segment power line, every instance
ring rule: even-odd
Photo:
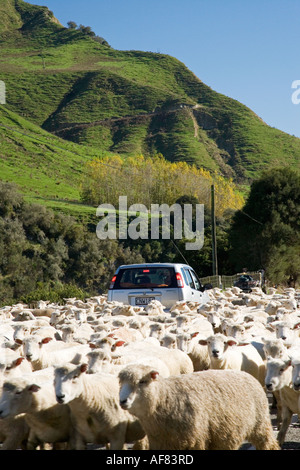
[[[190,264],[188,262],[180,250],[177,246],[172,238],[170,238],[171,242],[173,243],[175,247],[183,258],[185,260],[186,264]]]
[[[240,212],[251,219],[255,222],[261,225],[265,225],[263,223],[257,220],[248,214],[241,210],[240,211]]]

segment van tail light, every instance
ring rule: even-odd
[[[183,280],[181,275],[180,273],[176,273],[177,286],[181,288],[185,287],[184,286]]]
[[[111,282],[109,288],[109,289],[113,289],[115,281],[116,281],[116,277],[117,277],[115,274],[111,280]]]

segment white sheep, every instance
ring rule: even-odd
[[[161,346],[173,349],[177,347],[177,339],[176,335],[171,333],[167,333],[161,338],[160,342]]]
[[[122,450],[125,443],[134,442],[144,438],[145,434],[138,420],[133,418],[129,413],[121,409],[118,398],[119,390],[118,378],[114,375],[95,373],[97,374],[86,374],[88,366],[85,364],[75,365],[67,363],[63,366],[55,369],[55,388],[56,398],[59,404],[68,404],[70,409],[75,431],[71,441],[71,448],[76,450],[85,449],[87,443],[109,444],[111,450]]]
[[[25,450],[27,446],[27,442],[29,434],[29,427],[25,419],[25,414],[21,414],[14,417],[0,418],[0,434],[1,450],[16,450],[20,449]]]
[[[298,304],[297,300],[292,296],[288,296],[290,297],[283,299],[280,301],[281,305],[281,307],[285,308],[287,311],[294,312],[297,310]]]
[[[164,362],[168,368],[170,375],[176,375],[190,373],[194,370],[192,361],[187,354],[177,348],[173,349],[166,348],[159,345],[157,346],[151,342],[143,341],[137,341],[121,346],[112,357],[116,363],[119,357],[119,364],[124,355],[128,355],[132,358],[135,358],[149,356],[158,358]],[[131,359],[131,361],[135,359]]]
[[[145,338],[149,335],[150,330],[149,327],[149,323],[150,323],[147,317],[137,316],[136,317],[130,318],[128,321],[128,327],[133,329],[137,329],[142,335],[144,339]]]
[[[88,365],[87,373],[92,374],[100,372],[104,372],[110,374],[114,374],[118,373],[121,367],[124,367],[115,365],[112,361],[111,355],[103,349],[99,348],[96,348],[91,350],[91,351],[87,353]]]
[[[299,392],[294,389],[292,385],[293,383],[292,379],[293,373],[292,362],[290,358],[273,358],[269,357],[267,361],[267,365],[265,381],[266,389],[271,392],[279,392],[281,404],[281,417],[282,421],[277,438],[279,445],[283,445],[288,427],[290,425],[293,414],[300,414],[299,401]]]
[[[157,339],[160,341],[163,336],[165,332],[165,325],[161,323],[157,322],[154,322],[149,324],[149,336]]]
[[[161,378],[156,370],[146,366],[126,366],[119,374],[120,384],[120,405],[139,419],[148,437],[150,450],[230,450],[239,449],[245,440],[249,441],[259,450],[274,450],[279,448],[273,433],[270,418],[267,398],[263,389],[256,380],[248,374],[238,371],[220,371],[212,370],[183,375],[175,377]]]
[[[83,344],[88,343],[92,334],[94,333],[94,330],[92,326],[87,323],[83,323],[79,325],[71,324],[63,325],[60,331],[61,333],[61,337],[62,341],[69,342],[77,342]]]
[[[11,321],[7,320],[5,321],[0,323],[0,342],[1,344],[4,340],[9,341],[13,341],[14,329]]]
[[[155,299],[156,300],[152,300],[144,307],[144,311],[145,311],[147,315],[155,315],[164,314],[165,312],[165,308],[166,308],[159,300]]]
[[[199,339],[198,332],[192,333],[187,333],[183,332],[177,334],[177,349],[181,350],[187,354],[193,363],[193,367],[194,371],[199,371],[206,370],[210,368],[210,359],[207,346],[199,344]]]
[[[68,442],[71,435],[71,426],[70,411],[67,405],[61,406],[57,403],[53,385],[53,372],[44,370],[42,375],[38,373],[32,373],[28,375],[6,379],[3,385],[2,395],[0,399],[0,418],[12,418],[21,414],[25,414],[25,420],[29,428],[29,432],[27,446],[27,450],[35,450],[38,446],[47,443],[55,444]]]
[[[13,339],[16,341],[20,340],[22,342],[23,338],[30,335],[31,334],[36,331],[40,328],[44,327],[48,327],[50,326],[49,319],[37,318],[38,319],[24,321],[20,322],[15,321],[11,322],[11,325],[14,330]]]
[[[150,365],[158,370],[162,377],[166,377],[170,376],[170,371],[165,362],[160,359],[156,357],[151,355],[151,353],[143,355],[139,355],[139,357],[133,354],[126,354],[119,357],[117,361],[113,362],[112,356],[108,353],[101,349],[94,349],[87,354],[88,362],[88,368],[87,373],[95,373],[102,372],[117,375],[124,365],[131,364],[141,364]]]
[[[287,355],[287,350],[282,339],[280,338],[262,338],[264,351],[266,357],[281,358]]]
[[[251,344],[240,343],[233,338],[229,338],[221,334],[216,334],[204,339],[199,339],[199,344],[203,345],[207,345],[210,358],[210,369],[229,369],[245,371],[255,377],[264,386],[265,372],[265,364],[261,356],[255,347]]]
[[[90,350],[89,345],[76,343],[66,343],[62,341],[54,341],[48,337],[44,338],[37,335],[32,335],[29,337],[24,339],[23,345],[25,358],[31,363],[33,370],[38,370],[55,365],[59,365],[65,362],[73,362],[78,364]]]
[[[299,392],[300,390],[300,350],[297,348],[295,348],[289,351],[289,355],[293,369],[292,376],[292,382],[293,388],[294,390]]]
[[[18,376],[32,372],[32,368],[30,363],[22,356],[15,351],[5,348],[0,348],[0,376],[1,380],[9,377]]]
[[[169,310],[171,313],[175,312],[175,314],[179,314],[177,313],[180,312],[180,314],[187,313],[187,314],[191,313],[191,310],[186,301],[176,301],[173,305]],[[199,308],[200,307],[197,307],[197,312]]]
[[[213,334],[213,327],[211,323],[206,318],[201,315],[197,315],[195,318],[191,319],[191,320],[188,327],[186,331],[194,332],[198,332],[203,335],[206,335]]]
[[[27,310],[17,311],[11,312],[14,318],[13,322],[14,321],[22,321],[35,320],[35,317],[32,312],[28,309]]]
[[[143,335],[137,330],[133,328],[129,328],[124,326],[122,327],[112,329],[112,331],[106,336],[116,339],[122,339],[127,342],[142,340],[143,339]]]
[[[135,316],[137,313],[131,305],[120,304],[113,308],[112,312],[111,310],[111,315],[113,316],[118,315],[131,316]]]
[[[276,337],[282,339],[286,347],[291,347],[295,342],[299,341],[299,334],[300,322],[295,323],[286,321],[276,321],[271,324],[270,325],[275,328]]]
[[[213,328],[213,333],[222,333],[222,329],[221,320],[220,314],[216,311],[210,311],[212,312],[208,312],[207,317],[208,322],[210,322]]]

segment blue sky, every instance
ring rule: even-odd
[[[92,28],[96,34],[105,38],[113,48],[121,50],[138,50],[164,53],[175,57],[181,61],[200,79],[214,90],[237,100],[249,107],[268,124],[300,138],[300,104],[292,103],[292,94],[298,89],[292,89],[292,83],[300,78],[299,50],[300,46],[300,0],[135,0],[30,0],[29,3],[47,6],[65,27],[70,20]],[[297,98],[300,98],[300,83]]]

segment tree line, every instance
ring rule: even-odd
[[[149,262],[188,262],[202,278],[212,273],[211,224],[210,206],[205,206],[204,246],[198,251],[185,251],[185,240],[129,240],[99,240],[96,235],[96,222],[86,225],[70,216],[55,212],[43,206],[26,202],[16,186],[12,184],[0,181],[0,305],[7,305],[21,301],[26,302],[41,299],[59,301],[66,297],[83,297],[106,292],[111,278],[117,266],[121,264]],[[245,267],[252,270],[264,269],[269,283],[296,286],[299,281],[300,249],[300,176],[298,172],[288,168],[278,168],[266,172],[252,184],[248,198],[241,209],[227,209],[216,217],[219,272],[224,275],[239,272]],[[174,201],[181,204],[200,202],[195,196],[184,194]]]
[[[236,186],[230,178],[225,178],[217,174],[212,174],[208,171],[182,161],[178,162],[170,162],[158,154],[151,157],[139,156],[123,158],[119,156],[113,156],[94,159],[86,164],[85,176],[81,187],[81,197],[83,202],[94,205],[106,203],[118,206],[119,196],[127,196],[128,205],[139,203],[144,205],[150,210],[151,204],[163,204],[172,205],[179,198],[184,195],[196,199],[200,205],[210,206],[211,190],[211,184],[215,185],[216,215],[221,216],[226,209],[240,209],[244,201]]]
[[[96,34],[92,29],[90,26],[81,25],[83,24],[78,25],[73,21],[69,21],[67,24],[69,29],[79,31],[85,35],[90,37],[94,40],[98,42],[103,45],[110,47],[109,43],[102,37],[97,35]]]

